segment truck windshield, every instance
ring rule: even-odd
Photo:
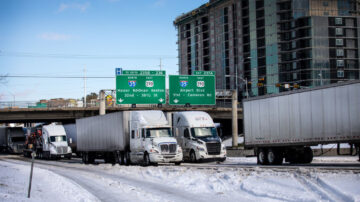
[[[193,136],[197,138],[208,137],[214,137],[214,138],[218,137],[217,133],[216,128],[212,127],[205,127],[201,128],[191,128],[191,132]]]
[[[59,142],[66,141],[66,136],[50,136],[50,141],[53,142]]]
[[[147,129],[146,132],[146,137],[149,138],[167,137],[172,137],[171,129],[169,128],[155,128],[153,129]]]

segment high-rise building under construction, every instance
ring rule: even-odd
[[[356,0],[210,0],[209,2],[191,11],[176,18],[174,23],[178,31],[179,69],[180,74],[192,74],[194,70],[216,71],[216,89],[239,89],[241,95],[246,96],[246,85],[250,96],[255,96],[276,93],[297,88],[306,88],[349,80],[359,79],[360,73],[359,67],[360,25],[359,9],[360,1]]]

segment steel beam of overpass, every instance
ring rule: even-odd
[[[0,109],[0,123],[19,123],[34,122],[32,123],[41,122],[73,122],[79,118],[94,116],[99,114],[99,107],[89,107],[87,108],[28,108]],[[106,113],[110,113],[118,111],[145,110],[161,110],[165,112],[186,111],[205,111],[209,113],[213,119],[231,119],[232,115],[231,108],[213,108],[179,107],[163,107],[159,108],[139,107],[135,108],[121,107],[110,107],[106,109]],[[242,108],[238,108],[238,119],[242,119]]]

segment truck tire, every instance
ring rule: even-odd
[[[82,160],[84,164],[88,164],[89,163],[88,158],[88,153],[82,153]]]
[[[283,161],[283,157],[282,152],[278,149],[270,148],[267,153],[267,160],[268,164],[273,165],[281,165]]]
[[[131,162],[130,161],[130,154],[127,150],[124,154],[124,165],[128,166],[128,164],[129,166]]]
[[[311,148],[309,147],[305,147],[304,150],[302,161],[302,163],[311,163],[313,159],[313,152]]]
[[[144,166],[149,166],[151,164],[150,159],[148,153],[145,153],[144,156],[143,160],[144,162]]]
[[[192,163],[196,163],[197,161],[195,152],[192,150],[191,149],[190,156],[190,162]]]
[[[260,148],[259,147],[257,154],[257,164],[263,165],[267,165],[268,163],[267,157],[267,153],[266,149]]]
[[[88,163],[93,164],[94,164],[95,160],[95,154],[91,153],[88,153]]]
[[[114,156],[115,155],[116,156],[116,160],[119,165],[124,165],[124,153],[122,152],[115,152]]]
[[[181,165],[181,162],[175,162],[176,167],[177,166]]]

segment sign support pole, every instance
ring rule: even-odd
[[[237,107],[238,103],[237,96],[237,91],[235,90],[233,90],[232,97],[232,144],[233,148],[237,148],[238,146],[238,111]]]

